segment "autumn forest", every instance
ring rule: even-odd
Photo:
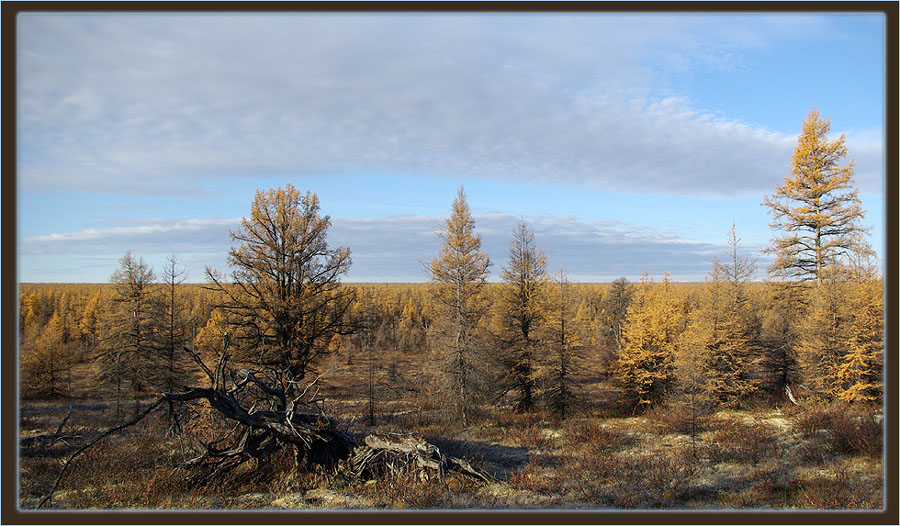
[[[20,503],[23,509],[417,508],[714,509],[880,509],[883,504],[883,282],[866,227],[843,137],[829,139],[830,122],[813,109],[806,119],[784,182],[759,199],[771,218],[773,265],[763,269],[743,250],[739,224],[721,225],[729,250],[711,261],[704,283],[672,282],[667,274],[601,283],[572,282],[541,250],[541,241],[523,218],[510,234],[508,260],[492,262],[484,251],[464,187],[459,187],[439,232],[440,252],[421,255],[426,283],[347,283],[353,249],[330,237],[326,202],[292,185],[257,191],[232,239],[227,269],[208,268],[201,283],[189,283],[176,253],[160,268],[150,268],[138,253],[127,252],[104,284],[21,283],[19,287]]]

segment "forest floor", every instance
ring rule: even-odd
[[[545,420],[538,414],[515,414],[497,406],[468,427],[452,426],[438,417],[438,408],[399,402],[380,402],[374,427],[364,421],[367,399],[347,392],[341,403],[330,409],[347,431],[359,433],[376,429],[419,433],[447,454],[467,459],[499,480],[493,483],[477,483],[452,477],[425,482],[403,475],[381,480],[350,480],[326,473],[294,473],[292,460],[286,454],[259,468],[250,462],[217,481],[197,481],[184,465],[204,431],[224,425],[202,409],[188,416],[194,434],[171,435],[164,409],[100,443],[75,460],[52,500],[51,508],[74,509],[540,509],[880,509],[883,501],[882,424],[876,409],[816,404],[713,413],[695,421],[693,429],[678,411],[657,409],[640,416],[618,416],[587,410],[562,421]],[[63,460],[80,444],[116,422],[114,405],[100,400],[74,400],[71,415],[62,432],[75,437],[54,442],[36,441],[20,448],[20,507],[32,510],[52,486]],[[22,401],[20,409],[20,439],[54,432],[67,413],[69,401]],[[121,407],[122,416],[131,416],[131,402]]]

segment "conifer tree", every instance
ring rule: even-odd
[[[810,292],[811,299],[800,325],[801,332],[797,347],[798,357],[802,369],[804,384],[814,391],[829,396],[836,395],[838,390],[837,373],[839,364],[846,352],[845,331],[848,325],[846,302],[848,300],[846,283],[825,273],[819,287]]]
[[[800,327],[804,318],[803,291],[789,283],[774,281],[767,282],[762,292],[763,298],[762,302],[767,306],[763,314],[757,342],[760,349],[760,359],[759,368],[762,374],[760,387],[774,397],[784,397],[790,388],[801,383],[801,370],[797,350],[801,332]]]
[[[515,409],[520,412],[532,411],[534,405],[536,348],[538,344],[537,332],[545,316],[544,299],[548,280],[546,255],[535,245],[534,236],[524,220],[520,220],[513,232],[508,265],[502,268],[499,299],[495,304],[494,329],[501,348],[501,362],[505,370],[504,391],[516,391]]]
[[[612,365],[612,374],[619,384],[627,401],[635,408],[646,408],[664,401],[671,390],[675,379],[675,360],[676,343],[683,321],[683,306],[672,287],[667,274],[661,284],[654,284],[652,278],[645,272],[631,302],[622,329],[622,344]]]
[[[714,258],[713,267],[708,276],[698,307],[689,316],[690,321],[679,342],[679,346],[687,358],[702,368],[702,386],[708,396],[717,403],[729,406],[735,405],[747,396],[756,391],[758,382],[750,376],[755,363],[753,348],[750,341],[742,310],[743,289],[734,287],[734,283],[725,280],[732,276],[733,268]],[[692,371],[691,385],[695,380],[699,377]]]
[[[435,378],[437,386],[450,404],[455,417],[465,425],[469,424],[478,400],[484,393],[487,376],[485,370],[486,356],[479,325],[487,310],[483,290],[489,271],[490,259],[481,249],[481,238],[475,231],[475,222],[466,199],[464,188],[460,186],[452,206],[452,212],[438,233],[442,245],[438,256],[429,263],[428,270],[436,313],[432,327],[432,347],[437,353],[439,374]]]
[[[321,216],[318,196],[308,191],[303,195],[289,183],[283,188],[257,191],[248,217],[243,218],[237,230],[229,233],[234,244],[229,252],[228,262],[232,269],[231,284],[211,269],[206,270],[211,289],[219,292],[223,300],[216,305],[222,312],[234,353],[239,360],[266,368],[271,374],[271,380],[290,397],[314,360],[331,349],[331,341],[337,335],[353,332],[346,316],[353,302],[352,289],[341,287],[340,278],[348,272],[351,262],[349,248],[329,249],[327,233],[331,223],[330,216]]]
[[[426,334],[415,302],[410,295],[401,313],[401,318],[399,324],[399,345],[401,350],[408,353],[412,352],[416,353],[420,353],[424,351],[426,346],[425,338]]]
[[[612,352],[616,352],[621,344],[621,331],[633,293],[633,287],[624,276],[615,280],[611,283],[607,293],[602,298],[599,305],[600,311],[599,316],[602,344]]]
[[[152,385],[158,362],[158,300],[153,289],[155,277],[151,268],[140,258],[136,259],[129,250],[120,261],[120,267],[112,275],[110,280],[114,286],[110,309],[103,320],[102,336],[96,359],[99,373],[99,384],[114,387],[117,419],[120,411],[120,403],[129,390],[137,400],[138,395]]]
[[[187,369],[186,359],[187,355],[183,353],[182,348],[189,338],[187,332],[184,301],[181,295],[180,286],[186,278],[186,271],[182,268],[176,255],[172,254],[167,257],[166,265],[163,270],[163,284],[165,289],[160,302],[163,318],[160,324],[162,330],[161,339],[164,359],[160,376],[160,385],[166,392],[172,392],[188,384],[186,375]]]
[[[880,399],[883,354],[883,306],[881,281],[873,271],[845,267],[834,271],[834,277],[826,274],[821,285],[811,292],[812,298],[806,315],[803,320],[798,346],[798,353],[806,384],[815,391],[826,396],[851,401],[874,401]]]
[[[79,324],[79,328],[81,333],[81,338],[88,350],[92,351],[96,345],[100,330],[100,325],[102,317],[102,309],[103,305],[100,291],[96,291],[89,299],[85,305]]]
[[[850,324],[843,337],[846,351],[837,368],[837,377],[839,388],[837,395],[841,400],[852,402],[877,402],[882,399],[883,383],[883,289],[882,282],[874,272],[857,272],[852,295],[849,299],[847,307],[852,316]]]
[[[739,256],[740,242],[733,223],[728,239],[730,248],[728,260],[724,262],[715,257],[696,308],[689,314],[687,326],[679,341],[679,346],[686,359],[694,362],[681,368],[691,376],[686,385],[695,390],[702,387],[711,400],[732,407],[757,390],[759,382],[751,376],[757,363],[755,348],[750,336],[748,300],[745,287],[755,272],[755,261]],[[695,385],[695,381],[702,377],[701,385]],[[695,366],[700,367],[700,374],[693,370]]]
[[[841,167],[840,162],[847,154],[844,135],[832,141],[827,138],[831,121],[822,119],[817,109],[812,109],[804,123],[792,161],[791,177],[786,177],[783,184],[776,186],[775,194],[765,197],[763,204],[768,207],[773,221],[771,225],[776,232],[771,251],[777,256],[769,270],[771,274],[782,278],[821,283],[827,268],[835,266],[855,254],[871,254],[871,249],[865,238],[868,229],[860,224],[864,216],[857,190],[853,189],[853,160]]]
[[[542,396],[550,413],[559,418],[565,418],[570,415],[574,407],[582,397],[575,380],[582,346],[577,337],[578,329],[573,302],[574,294],[572,286],[560,270],[559,276],[549,285],[546,320],[540,328],[542,347],[547,350],[539,361],[539,373]]]
[[[22,380],[28,397],[45,397],[50,398],[69,391],[70,386],[72,357],[65,341],[65,330],[63,318],[58,312],[54,312],[48,322],[43,328],[37,338],[28,347],[24,346],[22,364],[23,376]]]

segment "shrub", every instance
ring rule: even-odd
[[[507,481],[511,488],[539,493],[549,489],[547,477],[544,471],[544,461],[537,455],[531,454],[529,457],[528,463],[522,468],[513,472]]]
[[[403,509],[407,508],[424,509],[446,507],[451,497],[448,487],[442,481],[434,480],[422,481],[414,474],[408,473],[406,474],[397,474],[381,479],[376,482],[362,485],[360,490],[362,495],[374,502],[376,507],[383,507],[393,509]]]
[[[882,424],[875,421],[874,408],[867,406],[851,406],[846,404],[814,405],[808,410],[798,414],[795,419],[794,428],[806,442],[801,451],[808,460],[824,458],[828,455],[848,455],[859,454],[877,456],[881,454],[883,441]]]
[[[620,449],[632,445],[636,442],[632,435],[619,431],[602,427],[598,421],[590,420],[586,421],[569,421],[562,430],[569,447],[588,447],[597,452],[606,452]]]
[[[779,442],[769,425],[754,420],[751,424],[733,419],[720,421],[712,437],[713,444],[709,449],[710,459],[717,462],[726,461],[739,461],[749,463],[758,463],[767,458],[778,457],[780,450]]]
[[[675,433],[684,435],[697,434],[705,430],[708,426],[708,420],[707,413],[696,410],[692,411],[690,408],[683,405],[664,405],[660,406],[655,406],[648,410],[644,415],[655,427],[657,432],[661,434]]]
[[[818,478],[808,481],[794,481],[796,490],[793,494],[792,504],[799,508],[818,509],[877,509],[882,507],[882,493],[879,483],[873,486],[868,481],[864,482],[842,470],[838,470],[834,478]]]

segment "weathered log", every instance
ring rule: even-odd
[[[465,460],[443,454],[438,447],[428,442],[419,436],[411,434],[377,432],[365,436],[362,443],[354,451],[350,461],[350,474],[358,479],[367,476],[382,476],[386,474],[414,473],[424,480],[432,478],[442,478],[451,471],[486,482],[495,481],[490,475],[473,467]]]

